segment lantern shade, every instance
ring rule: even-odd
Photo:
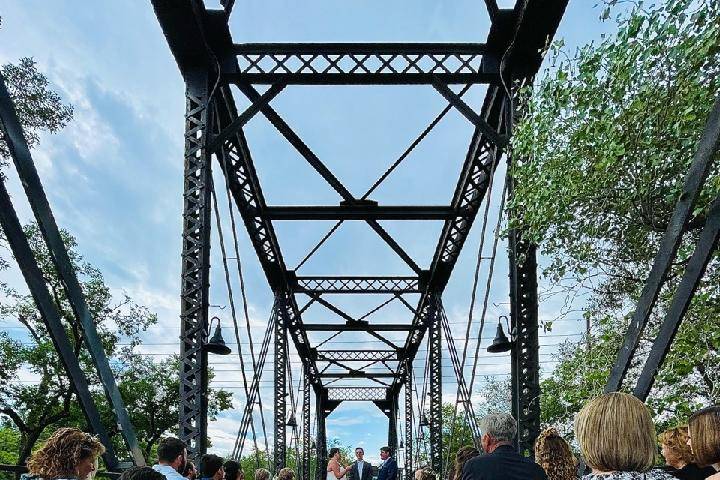
[[[420,419],[419,426],[422,427],[428,427],[429,425],[428,419],[424,413],[422,413]]]
[[[297,428],[298,426],[295,416],[290,416],[286,424],[287,427]]]
[[[205,346],[206,352],[221,355],[227,355],[231,353],[231,349],[226,345],[224,340],[222,336],[221,329],[219,321],[212,337],[208,341]]]
[[[512,348],[512,343],[505,334],[500,321],[499,320],[497,328],[496,335],[492,343],[486,350],[490,353],[500,353],[510,351]]]

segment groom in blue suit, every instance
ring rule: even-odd
[[[385,446],[380,449],[380,457],[383,461],[383,462],[378,472],[377,480],[397,480],[397,473],[398,469],[396,460],[392,456],[392,452],[390,447]]]

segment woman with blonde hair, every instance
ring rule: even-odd
[[[704,466],[711,465],[715,471],[720,472],[720,406],[713,406],[698,411],[691,416],[689,420],[689,445],[690,445],[699,465]],[[716,473],[707,479],[717,480],[720,479],[720,473]]]
[[[591,474],[583,476],[583,480],[664,480],[675,478],[665,472],[652,468],[655,462],[657,446],[655,428],[647,407],[638,399],[631,395],[619,392],[614,392],[599,396],[587,403],[576,416],[574,429],[583,457],[592,470]]]
[[[555,428],[550,427],[542,431],[535,442],[535,460],[545,471],[549,480],[575,480],[577,477],[577,462],[569,447],[568,443],[563,439]]]
[[[97,458],[105,452],[105,448],[97,438],[78,429],[66,427],[58,429],[45,443],[41,448],[31,455],[27,463],[30,475],[48,480],[71,479],[84,480],[91,478],[97,467]]]
[[[703,480],[714,473],[713,467],[699,467],[688,443],[689,438],[687,425],[666,430],[657,437],[661,446],[661,454],[665,459],[667,466],[666,471],[681,480]]]

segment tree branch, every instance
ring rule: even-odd
[[[12,409],[8,407],[3,407],[0,413],[5,415],[9,417],[21,432],[27,432],[28,428],[27,424],[23,421],[19,414]]]

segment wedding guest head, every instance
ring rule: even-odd
[[[658,436],[662,455],[665,459],[666,465],[664,469],[677,478],[681,480],[702,480],[716,473],[712,467],[699,467],[689,444],[688,426],[680,426],[665,431]]]
[[[482,418],[480,422],[480,428],[483,433],[481,440],[482,446],[485,453],[492,453],[498,446],[511,445],[517,431],[517,425],[515,420],[510,414],[502,413],[491,413]]]
[[[182,476],[189,480],[196,480],[197,476],[197,470],[194,463],[190,461],[187,461],[186,464],[184,471],[182,472]]]
[[[277,479],[278,480],[293,480],[294,478],[294,472],[292,469],[288,468],[283,468],[278,472]]]
[[[329,459],[334,459],[339,461],[340,457],[340,449],[336,447],[334,447],[329,450]]]
[[[614,392],[599,396],[586,403],[575,418],[575,432],[583,457],[594,473],[605,472],[646,472],[654,465],[656,454],[655,428],[648,410],[640,400],[629,394]]]
[[[97,458],[105,452],[105,448],[97,438],[76,428],[64,427],[54,432],[41,448],[32,454],[27,463],[30,475],[46,479],[63,478],[75,478],[81,480],[86,480],[97,470]]]
[[[390,447],[386,446],[380,448],[380,456],[383,461],[386,460],[392,456],[392,451]]]
[[[206,454],[201,457],[200,464],[200,471],[202,479],[223,480],[224,478],[223,459],[217,455],[211,454]]]
[[[577,463],[568,443],[563,439],[555,428],[550,427],[542,431],[535,442],[535,460],[545,471],[549,480],[575,480],[577,476]]]
[[[172,471],[180,473],[184,471],[187,461],[187,449],[185,443],[177,438],[171,437],[162,439],[159,443],[157,452],[158,456],[158,464],[154,468],[167,477],[172,475]],[[161,468],[163,467],[170,467],[168,468]]]
[[[470,459],[479,455],[479,451],[473,446],[464,446],[457,450],[454,462],[453,472],[453,476],[448,478],[452,479],[460,479],[462,476],[462,472],[464,464]]]
[[[415,471],[415,480],[436,480],[436,476],[434,472],[431,468],[427,467],[419,469]]]
[[[665,460],[666,464],[680,470],[688,464],[695,463],[695,460],[688,442],[689,438],[688,433],[688,428],[685,426],[668,429],[657,436],[661,447],[661,453]]]
[[[233,460],[229,460],[224,463],[223,468],[225,472],[224,480],[244,480],[244,473],[240,468],[240,464]]]
[[[698,411],[691,416],[689,420],[689,442],[698,464],[702,466],[712,465],[718,471],[720,471],[720,406],[712,406]]]
[[[255,472],[254,479],[257,480],[269,480],[270,476],[270,472],[266,469],[260,468],[262,469],[257,469]]]
[[[148,466],[134,466],[124,471],[120,476],[120,480],[166,480],[164,475],[159,472]]]

